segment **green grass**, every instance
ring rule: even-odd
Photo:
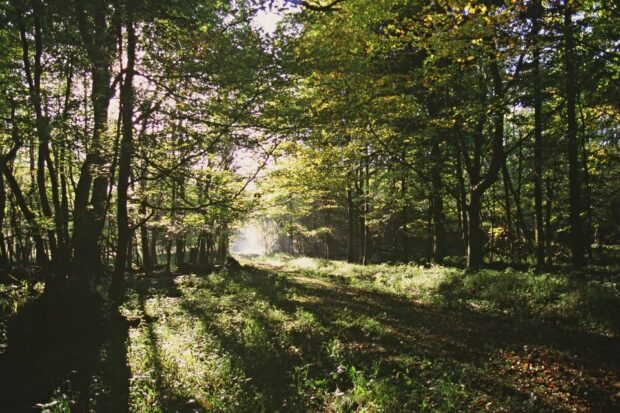
[[[190,275],[134,279],[122,312],[134,321],[127,353],[132,374],[130,398],[132,412],[290,412],[412,412],[615,411],[619,401],[613,398],[615,383],[619,381],[618,336],[611,311],[620,303],[617,285],[610,282],[585,281],[577,284],[559,276],[489,271],[467,276],[456,270],[440,267],[374,265],[365,267],[341,262],[279,256],[252,260],[242,271],[224,271],[206,276]]]

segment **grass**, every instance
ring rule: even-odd
[[[130,405],[133,412],[309,412],[409,412],[618,411],[620,401],[615,394],[619,379],[618,328],[613,313],[620,301],[617,283],[591,280],[576,283],[560,276],[523,273],[515,271],[488,271],[466,276],[456,270],[440,267],[374,265],[365,267],[341,262],[279,256],[245,260],[241,271],[223,271],[205,276],[191,275],[135,278],[122,311],[132,322],[128,351],[131,374]]]

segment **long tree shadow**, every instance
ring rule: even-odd
[[[224,329],[213,328],[217,324],[215,308],[190,300],[182,300],[182,307],[189,315],[198,319],[206,332],[218,341],[220,347],[233,356],[234,368],[242,371],[247,378],[245,391],[261,401],[262,409],[269,411],[277,411],[281,409],[285,411],[298,410],[294,387],[295,382],[294,373],[294,367],[297,361],[285,347],[278,340],[274,340],[281,332],[278,326],[274,324],[270,318],[258,312],[244,313],[244,325],[242,330]],[[232,278],[227,283],[235,282]]]
[[[609,383],[598,379],[600,375],[610,374],[617,379],[620,364],[617,339],[567,329],[539,320],[477,313],[467,309],[417,303],[392,294],[368,291],[303,272],[285,273],[246,266],[243,270],[225,272],[218,283],[196,282],[195,287],[208,289],[207,299],[194,296],[190,290],[179,288],[172,278],[153,281],[146,287],[138,287],[142,312],[146,314],[145,299],[158,294],[178,298],[182,310],[192,319],[198,320],[203,329],[234,362],[234,367],[249,379],[243,383],[244,392],[260,402],[252,407],[251,411],[303,411],[325,409],[300,395],[300,370],[318,386],[331,386],[328,391],[335,392],[353,386],[352,379],[341,375],[337,379],[324,381],[342,367],[330,357],[327,347],[332,343],[341,343],[347,352],[350,362],[360,371],[367,372],[379,366],[377,379],[391,379],[400,390],[397,397],[405,397],[410,388],[399,376],[400,372],[419,369],[427,360],[438,370],[433,377],[454,373],[458,376],[468,372],[467,384],[493,401],[504,400],[515,411],[564,411],[550,399],[532,399],[532,393],[516,381],[533,380],[534,376],[516,377],[523,372],[501,364],[511,362],[511,358],[521,358],[519,369],[541,358],[540,363],[556,363],[569,380],[583,376],[589,379],[580,384],[579,403],[593,411],[616,411],[618,403],[610,398]],[[165,383],[156,331],[148,323],[147,334],[159,392],[173,398],[180,398]],[[300,314],[310,314],[315,327],[303,332],[288,329],[268,314],[269,308],[275,308],[291,321]],[[226,311],[235,313],[240,322],[232,326],[223,324],[219,317]],[[248,292],[260,305],[254,306],[240,299]],[[160,406],[171,407],[170,402],[159,399]],[[182,412],[183,402],[173,406]],[[230,302],[237,299],[241,302],[231,306]]]
[[[417,334],[422,338],[433,337],[439,341],[432,344],[432,351],[440,350],[454,357],[483,358],[490,350],[509,346],[538,345],[544,344],[562,352],[569,352],[601,366],[610,366],[616,369],[620,368],[620,353],[615,351],[620,343],[618,339],[588,332],[571,330],[555,324],[533,318],[528,319],[492,314],[482,314],[463,307],[444,307],[439,305],[421,304],[396,295],[366,290],[350,286],[342,286],[310,276],[302,277],[282,277],[271,271],[251,268],[252,277],[237,277],[236,280],[259,292],[263,298],[289,311],[301,306],[328,319],[334,319],[345,307],[354,313],[372,317],[380,316],[383,324],[392,327],[396,338]],[[277,290],[293,290],[302,295],[317,298],[309,303],[294,303],[278,294]]]
[[[118,412],[127,411],[128,387],[129,376],[125,348],[128,327],[125,320],[112,309],[84,282],[72,281],[51,292],[47,292],[21,309],[9,324],[7,351],[0,358],[0,404],[2,411],[13,412],[41,411],[40,404],[49,402],[54,398],[63,399],[73,411],[89,411],[95,408],[99,412]]]
[[[165,366],[162,345],[155,324],[158,320],[149,314],[147,307],[147,300],[156,297],[166,297],[175,298],[182,297],[182,293],[174,281],[176,277],[166,274],[162,276],[138,279],[134,279],[132,283],[135,290],[138,294],[138,309],[141,315],[142,319],[138,328],[144,329],[148,350],[146,355],[150,373],[154,380],[154,389],[157,407],[164,412],[172,411],[180,413],[192,413],[203,410],[196,403],[195,399],[182,394],[173,387],[165,374],[172,374],[169,366]]]
[[[22,309],[10,322],[8,334],[8,348],[0,363],[0,406],[12,412],[35,411],[37,403],[49,401],[55,389],[68,379],[72,382],[72,388],[78,396],[77,404],[82,410],[87,405],[90,393],[91,378],[97,369],[99,358],[99,350],[103,342],[103,338],[100,332],[103,319],[101,315],[103,306],[100,300],[83,288],[74,285],[52,294],[45,294]]]
[[[501,352],[523,352],[523,349],[548,348],[561,355],[560,362],[570,366],[579,375],[597,375],[602,371],[611,372],[617,381],[620,370],[619,340],[590,333],[570,330],[543,321],[477,313],[461,308],[446,308],[436,305],[419,304],[395,295],[368,291],[349,286],[341,286],[317,277],[294,274],[283,276],[268,270],[250,268],[247,274],[240,273],[232,277],[234,281],[257,292],[262,298],[290,313],[299,308],[310,312],[332,332],[344,313],[377,321],[382,326],[380,334],[370,334],[359,326],[351,326],[337,335],[354,349],[355,357],[359,363],[369,366],[379,358],[383,359],[385,371],[398,367],[398,360],[407,355],[434,360],[446,360],[474,367],[482,372],[477,380],[481,389],[489,393],[500,391],[522,400],[530,399],[530,394],[516,389],[514,385],[500,380],[489,365],[489,358]],[[609,398],[612,390],[609,383],[592,380],[584,391],[585,397],[594,410],[615,411],[619,403]],[[316,342],[302,338],[300,345],[307,345],[306,353],[321,354]],[[295,301],[288,298],[295,295],[307,298],[301,301]],[[544,401],[538,401],[538,407],[544,407]]]

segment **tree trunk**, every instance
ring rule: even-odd
[[[587,137],[586,132],[585,119],[582,112],[581,121],[581,149],[583,174],[584,194],[583,198],[584,208],[586,212],[586,232],[585,243],[586,241],[585,250],[586,250],[588,259],[592,259],[592,245],[593,239],[592,216],[590,173],[588,163]]]
[[[128,199],[129,180],[131,171],[131,161],[133,153],[133,114],[134,96],[133,83],[136,48],[136,40],[131,3],[129,1],[126,10],[127,54],[127,62],[124,81],[121,91],[122,137],[120,146],[119,163],[119,171],[117,193],[117,229],[118,233],[117,252],[115,263],[115,279],[121,279],[127,264],[127,254],[130,237],[130,231],[127,207]]]
[[[45,173],[47,160],[51,173],[55,176],[49,155],[49,119],[44,115],[42,107],[41,84],[42,67],[41,60],[43,48],[42,29],[42,8],[37,0],[33,4],[34,32],[34,67],[32,67],[27,33],[23,13],[19,5],[15,4],[22,48],[22,56],[30,100],[35,116],[35,125],[38,141],[38,151],[36,173],[36,181],[40,205],[43,215],[50,220],[53,215],[47,194]],[[57,257],[56,235],[52,229],[47,231],[53,263]],[[55,194],[58,195],[56,182]]]
[[[463,245],[466,249],[469,242],[468,221],[467,200],[467,196],[465,184],[464,174],[461,157],[462,158],[460,151],[457,150],[456,157],[456,173],[458,184],[459,206],[460,204],[461,217],[460,217],[462,229],[462,237]]]
[[[85,45],[91,69],[92,86],[91,95],[94,124],[91,143],[88,153],[80,171],[80,175],[76,188],[74,206],[74,231],[72,239],[72,245],[74,253],[74,274],[84,276],[96,276],[102,274],[101,248],[99,244],[105,218],[108,181],[107,159],[103,141],[107,132],[108,109],[111,96],[110,75],[109,69],[112,65],[110,37],[106,14],[108,5],[104,2],[92,3],[93,12],[92,21],[87,14],[85,0],[76,0],[75,7],[80,35]]]
[[[584,263],[584,255],[581,218],[581,189],[580,185],[577,134],[576,105],[577,92],[574,35],[574,25],[572,21],[574,4],[573,0],[566,0],[564,11],[565,68],[565,90],[567,110],[566,116],[568,149],[569,177],[570,243],[572,266],[580,269]]]
[[[469,225],[468,234],[469,232],[469,239],[467,253],[467,268],[470,270],[475,271],[479,269],[482,262],[482,242],[483,242],[480,216],[481,202],[481,194],[476,191],[470,193],[470,202],[468,211]]]
[[[505,217],[505,232],[505,237],[508,243],[509,255],[511,259],[514,259],[514,245],[513,241],[512,218],[512,211],[510,199],[510,187],[508,171],[507,165],[505,161],[502,169],[504,201]]]
[[[185,253],[185,241],[184,237],[180,236],[176,239],[175,248],[176,266],[178,267],[184,263]]]
[[[207,235],[206,231],[202,230],[200,234],[199,240],[198,257],[198,261],[200,265],[207,265],[208,263],[208,259],[209,259],[207,251]]]
[[[430,202],[431,206],[432,245],[431,261],[435,264],[442,264],[444,256],[445,226],[445,219],[443,197],[443,183],[441,175],[441,171],[443,166],[442,155],[440,151],[439,144],[434,142],[431,152],[431,157],[433,163],[431,173],[431,198]]]
[[[545,265],[545,235],[543,225],[543,191],[542,187],[543,171],[543,165],[542,152],[543,148],[542,135],[542,92],[540,68],[540,46],[536,43],[533,54],[534,122],[534,197],[535,219],[535,249],[536,265],[538,269],[542,269]],[[537,43],[540,28],[540,21],[543,9],[542,0],[535,0],[534,6],[535,8],[533,20],[533,37]]]
[[[368,224],[369,202],[369,148],[367,143],[365,149],[364,164],[360,171],[361,175],[360,179],[361,181],[363,205],[363,214],[361,223],[362,239],[362,256],[361,261],[362,265],[368,265],[368,252],[369,230]]]
[[[159,231],[156,227],[151,230],[149,261],[149,267],[151,271],[154,267],[158,265],[159,261],[158,260],[158,250],[157,248],[159,235]]]
[[[504,108],[502,100],[504,94],[500,71],[497,61],[493,60],[490,65],[493,84],[495,106],[494,111],[494,130],[492,140],[492,155],[485,177],[480,177],[480,159],[482,148],[481,139],[482,129],[479,125],[475,146],[475,164],[470,172],[470,180],[469,237],[467,267],[469,271],[478,271],[482,262],[482,233],[480,217],[480,211],[482,195],[497,180],[501,167],[504,162],[504,150],[503,146],[504,130]]]
[[[347,203],[348,225],[347,250],[347,260],[351,263],[356,261],[355,252],[355,216],[353,198],[351,189],[347,189]]]
[[[4,224],[6,205],[6,194],[3,176],[0,172],[0,272],[6,270],[8,267],[9,262],[7,252],[4,233]]]
[[[36,221],[36,215],[30,210],[19,185],[12,172],[5,163],[1,163],[0,167],[13,194],[17,204],[29,225],[31,227],[32,235],[35,244],[36,258],[36,264],[42,267],[47,266],[49,259],[46,252],[44,242],[39,232],[39,228]]]

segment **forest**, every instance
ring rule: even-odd
[[[0,412],[620,412],[620,4],[615,0],[0,0]]]

